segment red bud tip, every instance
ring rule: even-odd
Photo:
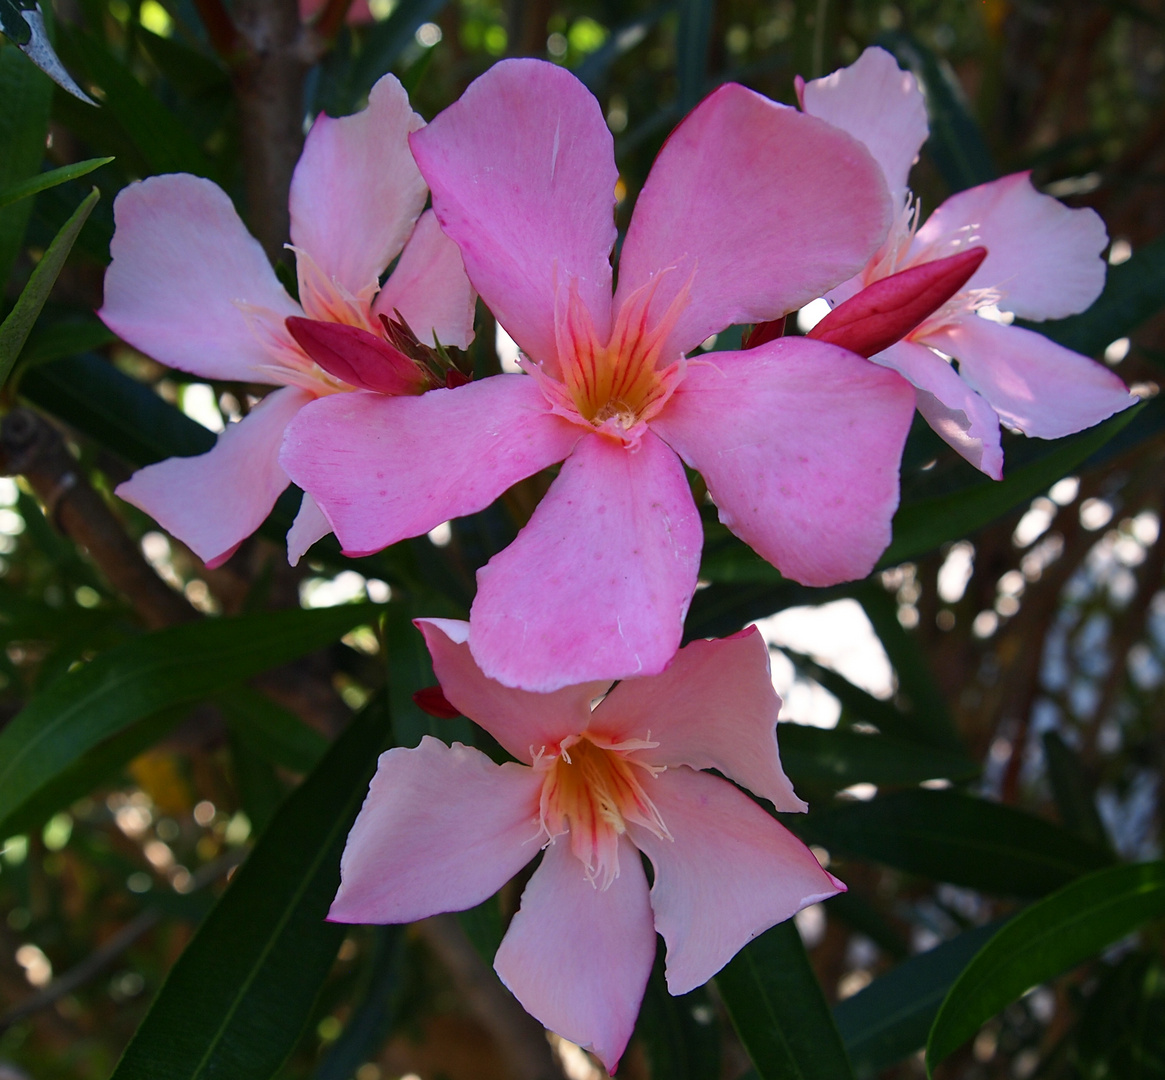
[[[412,695],[414,701],[420,709],[429,715],[439,719],[455,719],[463,714],[447,700],[440,686],[436,685],[418,690]]]
[[[754,348],[782,337],[785,331],[786,316],[781,316],[780,318],[772,321],[756,324],[743,341],[742,348],[746,350]]]
[[[810,331],[806,336],[842,347],[868,358],[903,339],[960,290],[976,271],[988,253],[985,247],[974,247],[958,254],[913,267],[875,282],[835,308]]]
[[[419,395],[430,387],[428,376],[419,365],[376,335],[357,327],[293,316],[286,319],[286,326],[290,334],[313,361],[330,374],[355,387],[394,396]]]
[[[446,388],[453,389],[467,384],[472,381],[471,377],[466,375],[456,368],[449,368],[446,372]]]

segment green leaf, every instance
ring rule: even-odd
[[[370,28],[365,36],[362,50],[355,63],[351,76],[352,94],[350,104],[354,110],[378,79],[390,70],[404,48],[412,41],[417,30],[422,24],[435,18],[443,9],[449,0],[401,0],[387,19]]]
[[[4,207],[42,191],[74,179],[81,177],[114,160],[114,157],[99,157],[42,172],[26,180],[0,188],[0,207]]]
[[[929,1071],[977,1032],[979,1026],[1033,986],[1054,978],[1090,958],[1150,920],[1165,915],[1165,861],[1115,867],[1076,881],[1017,915],[983,947],[950,990],[937,1015],[928,1040],[926,1059]]]
[[[879,785],[915,785],[930,779],[966,780],[978,775],[979,765],[959,754],[881,735],[867,734],[841,729],[828,730],[792,723],[782,723],[778,729],[782,764],[796,786],[836,791],[856,783],[871,783]]]
[[[95,187],[60,230],[39,262],[13,308],[0,326],[0,387],[4,384],[48,297],[81,229],[101,195]]]
[[[644,1043],[652,1077],[670,1080],[717,1080],[720,1075],[720,1042],[715,1009],[710,999],[707,987],[703,986],[685,995],[674,997],[668,992],[665,979],[663,948],[658,953],[645,992],[634,1034]]]
[[[44,314],[32,331],[21,353],[20,366],[24,368],[61,359],[100,348],[117,340],[116,336],[96,318],[85,316],[78,317],[70,311],[69,317],[50,323],[48,313]]]
[[[832,1012],[859,1080],[875,1077],[883,1070],[925,1046],[928,1032],[945,995],[970,960],[1001,926],[1001,921],[966,931],[926,952],[906,960],[853,996],[837,1004]]]
[[[866,859],[938,881],[967,886],[987,893],[1009,896],[1041,896],[1073,879],[1110,863],[1110,856],[1053,824],[1013,808],[949,790],[916,789],[889,793],[866,802],[855,802],[803,816],[785,815],[780,819],[806,841],[824,846],[833,855]]]
[[[235,737],[266,760],[295,772],[306,773],[314,767],[329,745],[326,738],[292,712],[277,704],[264,694],[250,687],[244,685],[233,687],[219,695],[218,702]]]
[[[678,0],[677,6],[679,18],[676,40],[677,68],[677,79],[679,86],[678,106],[682,113],[687,113],[705,96],[707,82],[708,62],[716,4],[714,0]]]
[[[1024,324],[1067,348],[1089,356],[1099,355],[1110,342],[1130,334],[1142,323],[1165,306],[1165,235],[1134,251],[1129,261],[1108,268],[1105,287],[1101,295],[1086,312],[1055,322]]]
[[[1046,731],[1042,737],[1047,773],[1061,821],[1066,828],[1098,848],[1109,848],[1109,839],[1096,806],[1094,792],[1085,775],[1083,764],[1078,754],[1066,744],[1057,731]]]
[[[134,723],[161,710],[198,701],[226,687],[330,643],[351,628],[374,617],[376,609],[364,604],[308,611],[293,610],[203,621],[148,634],[112,649],[55,682],[35,698],[0,733],[0,835],[5,835],[6,821],[88,750]]]
[[[363,801],[377,755],[387,741],[388,718],[383,699],[378,697],[355,719],[304,783],[289,796],[174,968],[115,1071],[113,1080],[204,1080],[224,1076],[236,1080],[270,1080],[296,1044],[346,931],[343,926],[324,921],[339,881],[338,864],[347,833]]]
[[[0,186],[6,188],[37,175],[44,154],[52,95],[52,83],[16,49],[0,47],[0,133]],[[25,231],[33,206],[28,202],[0,209],[0,290],[4,289],[22,245]]]
[[[914,36],[905,32],[887,32],[877,42],[891,51],[901,63],[912,71],[924,88],[930,132],[923,151],[933,159],[947,184],[956,192],[994,179],[998,174],[978,125],[971,114],[961,87],[952,69]]]
[[[0,29],[28,58],[31,62],[52,80],[73,96],[90,105],[96,105],[80,88],[66,70],[53,49],[43,16],[36,4],[21,0],[0,0]]]
[[[1142,404],[1128,409],[1087,431],[1052,442],[1050,452],[1037,460],[1008,473],[1002,482],[986,480],[957,491],[919,501],[902,507],[893,519],[894,539],[878,565],[891,566],[926,553],[946,542],[967,536],[1043,491],[1088,459],[1128,425],[1146,406]]]
[[[737,1032],[762,1080],[842,1080],[853,1075],[841,1039],[792,919],[785,921],[766,932],[743,948],[714,979]]]

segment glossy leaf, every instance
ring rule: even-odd
[[[8,185],[0,190],[0,207],[6,206],[68,181],[79,178],[114,160],[114,157],[99,157],[45,171],[18,183]]]
[[[1113,867],[1075,882],[1017,915],[982,948],[949,991],[938,1013],[928,1039],[926,1060],[929,1071],[976,1033],[980,1025],[1031,987],[1057,977],[1143,925],[1147,921],[1165,915],[1165,861]]]
[[[996,922],[986,926],[973,928],[925,952],[906,960],[853,996],[837,1004],[832,1012],[859,1080],[875,1077],[884,1069],[924,1047],[930,1027],[947,992],[969,961],[1003,924]]]
[[[296,1043],[347,929],[324,920],[339,882],[339,860],[346,835],[362,803],[377,755],[387,742],[389,723],[383,699],[377,697],[349,726],[302,785],[289,796],[173,970],[114,1072],[113,1080],[205,1080],[218,1076],[239,1080],[267,1080],[277,1071]]]
[[[100,196],[95,187],[60,230],[36,266],[20,296],[0,327],[0,386],[6,381],[59,275],[80,231]]]
[[[5,835],[6,821],[83,754],[130,725],[161,710],[201,700],[223,688],[326,645],[356,625],[375,617],[375,609],[364,604],[309,611],[294,610],[203,621],[147,634],[108,651],[54,683],[36,697],[0,733],[0,835]]]
[[[1035,461],[1006,473],[1002,482],[986,480],[955,492],[918,501],[902,507],[894,518],[894,539],[878,565],[892,566],[935,549],[943,543],[966,536],[1044,491],[1095,453],[1120,432],[1146,407],[1142,404],[1123,411],[1102,424],[1081,433],[1054,442],[1049,453]]]
[[[844,1080],[852,1074],[845,1050],[793,920],[788,920],[765,932],[742,949],[714,979],[737,1032],[762,1080]]]
[[[1003,896],[1042,896],[1081,875],[1105,866],[1111,857],[1057,826],[1019,810],[950,790],[917,789],[889,793],[865,802],[854,802],[804,816],[782,815],[782,821],[807,841],[824,846],[832,855],[865,859],[928,878]]]

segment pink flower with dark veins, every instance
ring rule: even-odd
[[[859,274],[827,294],[831,303],[845,302],[885,278],[979,246],[988,253],[961,291],[896,343],[870,358],[876,363],[897,371],[916,387],[917,407],[934,430],[974,466],[995,479],[1002,479],[1001,422],[1028,435],[1052,440],[1086,428],[1137,402],[1117,376],[1102,365],[1025,328],[1009,325],[1014,317],[1037,320],[1061,318],[1087,309],[1104,288],[1105,264],[1100,254],[1109,242],[1103,222],[1092,209],[1071,209],[1035,189],[1024,171],[952,195],[919,227],[919,206],[907,187],[908,174],[928,133],[924,101],[917,83],[886,51],[873,46],[852,65],[809,83],[798,82],[798,95],[805,113],[825,120],[863,140],[884,171],[896,217],[886,242]]]
[[[368,553],[488,505],[512,484],[565,458],[562,470],[516,540],[479,571],[468,641],[474,657],[491,678],[530,690],[549,691],[574,683],[660,672],[675,653],[697,578],[703,529],[682,464],[700,471],[726,525],[790,578],[818,586],[866,576],[887,544],[898,497],[898,462],[912,411],[911,389],[901,379],[833,345],[790,337],[747,351],[687,355],[725,326],[775,319],[854,274],[882,242],[890,217],[881,171],[856,139],[733,83],[717,89],[680,124],[659,154],[635,207],[612,296],[616,172],[611,135],[596,99],[566,70],[541,61],[517,60],[498,63],[411,141],[442,228],[460,246],[470,280],[525,355],[524,372],[408,399],[356,394],[315,402],[289,426],[282,459],[290,476],[317,500],[347,553]]]
[[[488,731],[518,761],[497,765],[477,749],[425,737],[416,749],[393,748],[382,755],[366,801],[349,835],[341,864],[341,884],[328,918],[345,923],[401,923],[479,905],[545,849],[494,960],[498,975],[526,1009],[546,1026],[594,1052],[613,1073],[632,1031],[656,951],[656,931],[666,943],[666,981],[671,994],[685,994],[712,977],[751,939],[799,910],[845,889],[803,844],[732,783],[701,770],[713,768],[787,812],[805,810],[781,766],[775,733],[780,702],[771,684],[766,646],[755,626],[728,639],[692,642],[659,676],[569,686],[545,695],[508,688],[484,676],[467,647],[468,624],[444,620],[419,620],[445,698]],[[655,878],[649,890],[639,852],[651,860]]]
[[[122,190],[115,203],[116,226],[100,318],[125,341],[166,365],[206,379],[277,385],[239,422],[229,424],[210,452],[192,458],[172,458],[141,469],[116,492],[146,512],[212,566],[222,563],[262,522],[289,481],[277,458],[288,421],[310,401],[367,386],[389,393],[420,394],[428,385],[425,371],[385,341],[378,316],[403,317],[421,341],[464,347],[471,341],[475,298],[456,248],[424,206],[428,192],[407,144],[408,135],[423,125],[394,76],[378,81],[363,112],[340,119],[317,117],[295,171],[290,192],[291,236],[298,271],[299,304],[284,291],[258,242],[249,235],[225,192],[210,181],[184,173],[153,177]],[[292,563],[331,528],[307,495],[287,539]],[[363,367],[328,370],[326,352],[305,350],[291,331],[298,319],[304,341],[340,334],[358,358],[371,357]],[[399,262],[382,289],[379,276],[399,253]]]

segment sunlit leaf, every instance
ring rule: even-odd
[[[0,190],[0,208],[50,188],[85,175],[114,160],[114,157],[99,157],[46,171],[21,182],[9,185]]]

